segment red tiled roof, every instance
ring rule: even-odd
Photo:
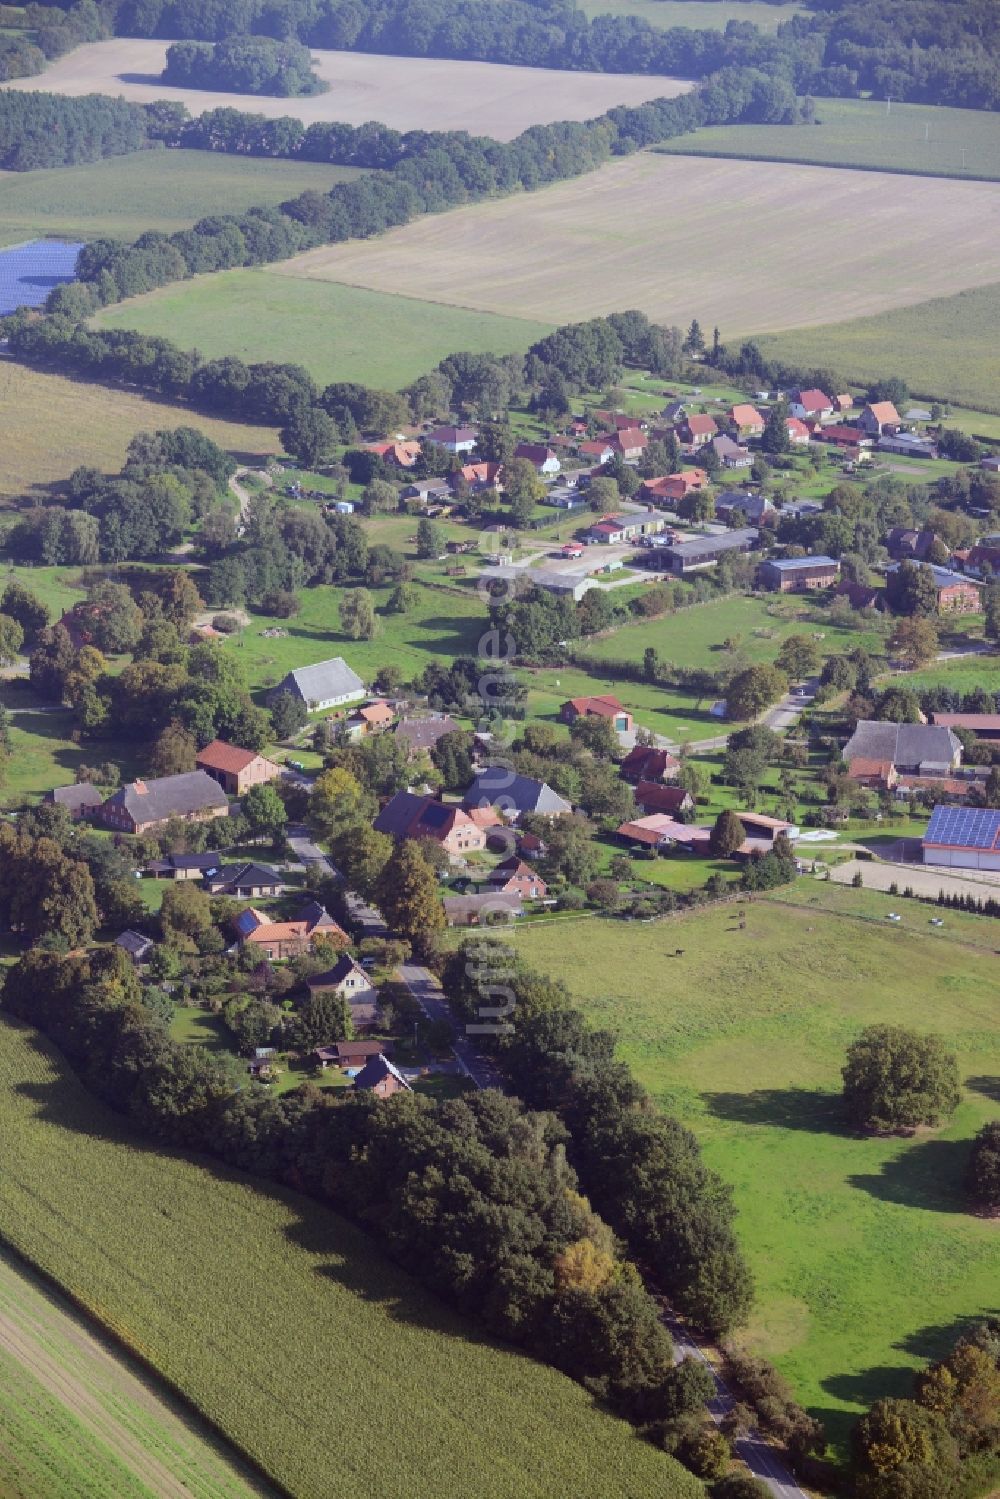
[[[200,767],[206,767],[228,773],[236,774],[245,769],[258,758],[258,753],[234,746],[217,738],[204,747],[196,756],[196,764]]]
[[[625,711],[619,700],[611,695],[600,695],[598,696],[585,696],[569,700],[570,704],[578,713],[610,718]]]
[[[710,415],[696,413],[687,417],[682,424],[694,435],[712,435],[718,431],[717,423]]]
[[[798,402],[806,411],[819,412],[833,407],[833,401],[821,390],[813,388],[799,392]]]

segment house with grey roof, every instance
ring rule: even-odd
[[[77,821],[90,816],[104,802],[104,797],[98,788],[88,781],[72,785],[56,787],[47,794],[46,800],[55,805],[65,808],[73,820]]]
[[[854,733],[844,747],[843,756],[852,775],[867,778],[877,775],[876,767],[890,768],[894,771],[930,776],[947,774],[962,764],[962,743],[949,727],[930,724],[916,724],[859,720]]]
[[[310,712],[321,711],[345,705],[363,699],[367,693],[364,683],[342,658],[338,657],[293,670],[268,694],[268,702],[272,703],[281,694],[287,692],[298,698]]]
[[[496,807],[513,820],[524,814],[536,814],[548,816],[562,815],[572,811],[571,804],[557,793],[546,783],[514,772],[506,767],[493,765],[479,770],[463,797],[463,805],[468,808]]]
[[[115,946],[124,951],[134,966],[140,967],[147,961],[154,948],[154,943],[150,936],[128,929],[119,935],[115,942]]]
[[[399,721],[395,730],[396,735],[405,745],[408,755],[412,757],[424,751],[429,752],[445,734],[459,731],[460,725],[448,715],[438,715],[433,717],[417,718],[405,718]]]
[[[756,528],[746,527],[728,531],[722,534],[701,536],[686,541],[673,543],[663,549],[664,558],[672,573],[681,577],[714,565],[728,552],[747,553],[757,544],[759,533]]]
[[[717,518],[728,521],[736,513],[742,514],[748,524],[758,526],[765,517],[774,513],[774,507],[771,501],[763,495],[743,490],[726,490],[715,497],[715,512]]]
[[[217,782],[202,769],[145,781],[139,779],[120,788],[101,805],[96,814],[99,821],[115,831],[138,834],[174,819],[198,821],[227,816],[229,811],[228,797]]]

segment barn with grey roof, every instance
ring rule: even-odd
[[[278,696],[286,692],[298,698],[311,713],[341,706],[360,700],[367,694],[364,683],[342,658],[338,657],[296,669],[288,673],[268,696],[268,702],[273,703]]]

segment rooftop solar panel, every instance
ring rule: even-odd
[[[75,280],[75,270],[78,253],[82,247],[79,242],[65,242],[54,240],[38,240],[0,251],[0,314],[10,313],[20,306],[37,307],[43,304],[50,292],[57,286]]]
[[[974,849],[991,850],[1000,848],[1000,810],[943,806],[938,806],[933,811],[924,839],[930,843],[958,846]]]

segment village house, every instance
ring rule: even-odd
[[[326,992],[334,992],[347,1000],[354,1030],[359,1033],[377,1028],[382,1021],[378,991],[364,970],[345,953],[332,968],[308,977],[305,984],[311,996]]]
[[[281,775],[280,767],[267,759],[260,753],[240,748],[216,738],[196,754],[196,766],[216,780],[229,795],[238,796],[252,786],[270,782]]]
[[[876,586],[860,584],[851,580],[844,579],[837,585],[834,596],[847,598],[852,607],[857,610],[868,608],[884,606],[884,590]]]
[[[976,576],[982,576],[988,572],[992,574],[1000,573],[1000,541],[992,536],[974,544],[969,550],[963,564],[966,572]]]
[[[484,893],[444,897],[442,902],[448,926],[469,926],[498,924],[511,921],[523,915],[523,909],[520,894],[496,890]]]
[[[501,480],[503,464],[493,461],[483,461],[465,465],[457,472],[466,484],[475,491],[500,491],[502,487]],[[453,486],[457,476],[452,474]]]
[[[142,966],[146,963],[154,948],[154,943],[150,936],[128,929],[120,934],[115,942],[115,946],[122,950],[136,969]]]
[[[319,939],[346,947],[349,939],[341,927],[318,902],[312,901],[302,908],[292,920],[272,921],[268,915],[253,907],[248,907],[236,917],[233,923],[239,945],[258,952],[271,961],[280,961],[293,957],[311,949]]]
[[[715,501],[715,510],[716,518],[728,522],[738,513],[742,515],[747,524],[758,526],[768,517],[776,514],[771,501],[762,495],[740,490],[727,490],[717,495]]]
[[[540,475],[556,474],[560,471],[561,463],[554,449],[547,445],[522,442],[517,444],[513,456],[528,461]]]
[[[616,733],[631,732],[633,725],[633,717],[614,696],[607,695],[581,697],[565,701],[560,708],[560,719],[567,724],[573,724],[580,717],[597,717],[609,720]]]
[[[378,813],[372,825],[375,829],[397,839],[410,839],[428,838],[437,843],[451,855],[457,856],[486,848],[486,829],[459,804],[446,804],[428,795],[419,795],[406,790],[395,794]]]
[[[651,782],[659,781],[664,782],[675,780],[680,770],[680,761],[668,750],[647,745],[636,745],[625,757],[621,763],[620,770],[622,778],[634,784],[640,781]]]
[[[730,407],[727,413],[727,421],[733,427],[740,438],[756,438],[762,436],[765,429],[765,419],[759,411],[751,404],[738,404]]]
[[[645,480],[636,493],[636,498],[639,502],[676,504],[690,492],[702,489],[708,484],[708,472],[702,468],[692,467],[671,475],[652,478]]]
[[[726,434],[721,434],[711,440],[707,447],[712,449],[724,468],[729,469],[751,468],[753,460],[747,448],[739,444]]]
[[[888,783],[889,771],[926,776],[945,776],[962,764],[962,744],[950,727],[943,726],[859,720],[854,733],[845,745],[842,753],[850,776],[864,783]]]
[[[391,706],[384,700],[377,700],[356,710],[349,715],[345,725],[348,735],[354,740],[382,732],[390,727],[395,719],[395,714]]]
[[[400,720],[395,729],[396,737],[403,742],[411,759],[420,754],[431,750],[441,738],[450,733],[459,731],[460,725],[448,715],[438,715],[425,717],[406,717]]]
[[[751,526],[729,531],[720,535],[697,537],[688,541],[674,543],[663,549],[666,562],[671,572],[679,577],[716,565],[721,557],[728,552],[747,553],[757,544],[759,531]]]
[[[955,614],[978,613],[981,609],[981,589],[979,584],[959,573],[946,568],[933,565],[924,564],[932,574],[936,590],[938,612]],[[895,564],[887,569],[887,575],[893,574],[899,565]]]
[[[255,899],[275,897],[281,894],[284,888],[282,877],[271,867],[253,862],[218,866],[220,867],[204,872],[204,884],[209,893],[245,899]]]
[[[489,874],[488,881],[493,890],[502,893],[516,896],[523,900],[545,899],[547,892],[547,885],[532,865],[514,855],[500,862]]]
[[[628,415],[621,411],[595,410],[593,414],[594,421],[601,426],[617,431],[622,431],[641,428],[646,425],[638,416]]]
[[[322,1071],[331,1065],[338,1068],[361,1067],[373,1056],[384,1055],[391,1058],[392,1052],[391,1043],[374,1039],[353,1039],[349,1041],[338,1041],[314,1048],[310,1055],[313,1065]]]
[[[847,392],[836,394],[832,398],[835,411],[840,414],[852,409],[855,404],[854,398],[851,393]]]
[[[342,658],[338,657],[295,669],[287,674],[268,695],[268,703],[272,704],[282,693],[287,692],[298,698],[309,712],[322,711],[362,700],[366,694],[363,682]]]
[[[463,797],[463,806],[468,809],[497,807],[511,820],[528,813],[550,816],[564,815],[572,811],[571,804],[557,793],[545,782],[516,773],[504,766],[490,765],[479,770]]]
[[[405,470],[411,468],[422,454],[420,442],[395,440],[365,444],[363,451],[371,453],[382,459],[387,465]]]
[[[866,404],[862,409],[855,423],[871,438],[880,438],[886,430],[891,433],[900,425],[901,419],[894,405],[890,400]]]
[[[578,449],[580,457],[599,467],[609,463],[615,456],[615,450],[608,439],[604,438],[590,439],[581,442]]]
[[[780,592],[801,592],[831,587],[839,580],[840,562],[825,555],[811,555],[800,558],[769,559],[761,563],[758,568],[758,580],[763,587]]]
[[[791,416],[786,419],[786,426],[790,443],[794,446],[807,446],[811,439],[810,430],[802,420],[796,417]]]
[[[665,421],[671,424],[676,424],[683,419],[687,411],[687,406],[685,402],[681,400],[675,400],[667,404],[664,408],[661,415]]]
[[[788,403],[790,415],[801,420],[819,421],[832,417],[835,411],[834,402],[822,391],[815,388],[804,390],[796,388],[789,393]]]
[[[412,481],[399,492],[402,500],[417,500],[423,505],[448,502],[451,497],[451,487],[447,480],[438,478],[429,478]]]
[[[201,880],[214,873],[224,865],[224,857],[219,851],[206,851],[198,854],[188,854],[168,855],[150,860],[145,866],[143,871],[149,878],[168,879],[180,882]]]
[[[979,467],[985,471],[996,474],[1000,474],[1000,455],[990,454],[980,459]]]
[[[73,821],[79,821],[91,816],[103,803],[104,797],[100,790],[88,781],[75,784],[57,787],[46,793],[44,800],[49,803],[65,809]]]
[[[460,455],[470,453],[475,449],[478,437],[478,430],[472,426],[452,426],[446,425],[435,428],[427,434],[426,441],[442,447],[451,454]]]
[[[120,788],[102,803],[95,815],[103,825],[119,832],[141,834],[174,819],[200,821],[228,816],[229,803],[225,793],[216,781],[202,769],[166,777],[135,781]]]
[[[640,458],[648,445],[649,438],[637,427],[633,426],[628,428],[617,431],[609,437],[608,443],[612,450],[613,455],[619,456],[626,461],[633,461]]]
[[[934,807],[922,841],[923,863],[944,868],[1000,872],[1000,810],[981,808],[964,808],[938,805]]]
[[[400,1092],[412,1091],[409,1084],[393,1063],[384,1053],[379,1053],[371,1057],[354,1080],[354,1088],[359,1091],[373,1092],[378,1098],[387,1099]]]
[[[885,536],[885,545],[890,557],[897,561],[907,560],[926,561],[930,552],[938,538],[933,530],[926,527],[920,530],[895,525]]]
[[[694,801],[690,793],[681,786],[660,781],[647,781],[640,778],[635,788],[635,800],[645,814],[662,813],[674,817],[686,815],[694,810]]]
[[[707,414],[693,413],[681,419],[676,428],[676,435],[679,442],[692,453],[702,447],[718,434],[718,426],[714,418]]]

